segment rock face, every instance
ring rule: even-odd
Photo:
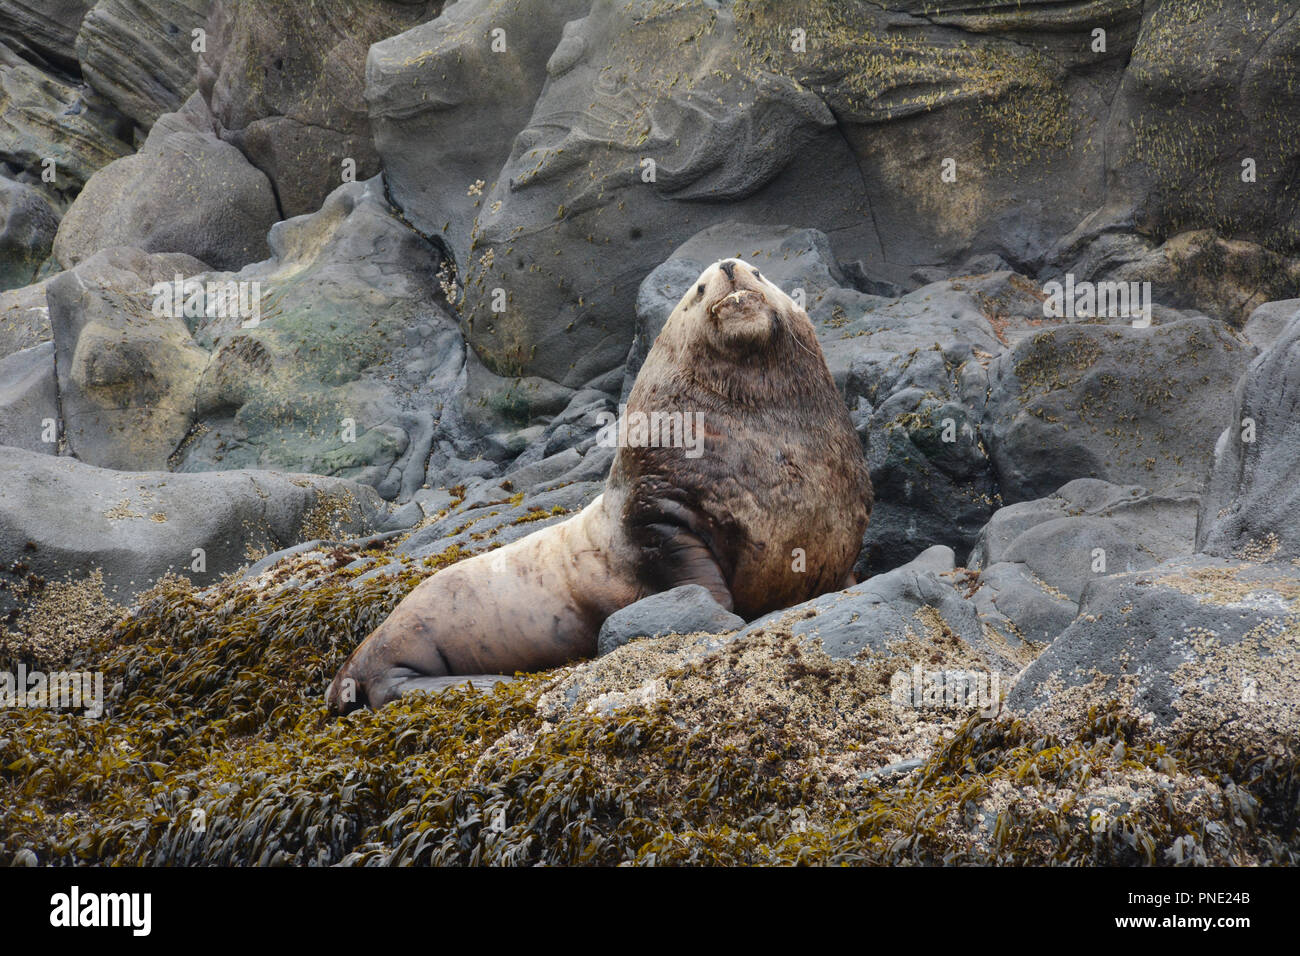
[[[273,182],[282,218],[314,212],[330,192],[344,181],[344,160],[354,163],[349,174],[358,181],[378,173],[378,158],[373,147],[364,98],[366,56],[371,43],[396,34],[439,13],[442,0],[313,0],[304,4],[287,4],[277,0],[213,0],[208,26],[208,50],[199,58],[198,85],[219,126],[221,138],[237,147]]]
[[[1104,576],[1146,569],[1167,559],[1192,554],[1199,499],[1193,495],[1159,496],[1136,486],[1125,487],[1094,479],[1075,479],[1047,498],[1010,505],[998,510],[981,532],[968,564],[980,572],[973,598],[986,624],[1001,632],[1038,642],[1050,642],[1075,619],[1081,597],[1090,583]]]
[[[1209,468],[1211,448],[1222,427],[1221,413],[1236,381],[1255,355],[1254,347],[1212,320],[1199,318],[1145,328],[1073,324],[1043,331],[1019,343],[989,367],[989,400],[985,412],[991,455],[1005,502],[1016,502],[1047,495],[1075,477],[1093,477],[1121,484],[1140,484],[1152,490],[1200,491]]]
[[[448,4],[440,17],[372,45],[366,63],[365,96],[377,151],[391,198],[417,230],[445,240],[459,262],[467,263],[473,223],[484,200],[479,182],[490,188],[509,156],[514,136],[525,127],[546,79],[548,60],[568,55],[557,49],[565,23],[581,18],[591,8],[591,0],[552,0],[543,5],[527,0],[460,0]],[[458,135],[463,129],[473,129],[474,136]]]
[[[1200,556],[1163,563],[1149,570],[1101,579],[1086,589],[1079,618],[1020,675],[1006,702],[1013,712],[1055,713],[1063,720],[1088,704],[1119,695],[1134,713],[1147,714],[1160,726],[1207,735],[1218,743],[1238,735],[1295,734],[1300,685],[1297,680],[1300,584],[1295,567],[1283,562],[1259,564]]]
[[[125,602],[168,572],[186,574],[199,584],[215,583],[221,576],[266,553],[295,542],[334,535],[363,533],[384,522],[386,514],[373,490],[335,479],[250,471],[187,475],[149,473],[127,474],[96,468],[76,461],[4,447],[0,451],[0,551],[6,588],[0,592],[0,614],[16,608],[22,595],[39,595],[32,574],[51,584],[68,576],[79,578],[101,568],[107,596]],[[204,570],[197,570],[200,549]]]
[[[31,176],[33,182],[42,182],[41,176],[53,174],[54,181],[46,184],[51,194],[63,197],[75,195],[97,169],[130,152],[128,123],[92,90],[49,74],[14,55],[0,44],[0,161]]]
[[[41,194],[31,187],[0,177],[0,291],[25,286],[34,280],[39,269],[49,256],[58,224],[58,217],[51,206]]]
[[[0,356],[5,356],[49,340],[51,336],[45,290],[48,280],[32,285],[0,293]]]
[[[1300,464],[1300,421],[1296,414],[1296,403],[1300,396],[1300,320],[1292,319],[1270,347],[1256,359],[1239,383],[1231,405],[1231,414],[1216,446],[1213,471],[1202,506],[1197,536],[1200,549],[1212,555],[1254,559],[1294,559],[1300,556],[1300,484],[1297,480],[1297,468]]]
[[[17,447],[44,454],[57,454],[59,433],[58,392],[55,371],[53,343],[47,342],[0,358],[0,445]]]
[[[281,468],[348,477],[376,487],[385,498],[408,500],[425,480],[425,468],[436,439],[451,450],[471,445],[453,401],[464,378],[465,348],[459,331],[440,305],[437,274],[442,260],[435,247],[395,219],[377,180],[339,187],[316,214],[280,222],[269,235],[273,258],[232,275],[200,276],[201,282],[237,283],[261,309],[256,316],[202,317],[193,324],[197,342],[213,353],[196,395],[197,433],[178,456],[177,467],[185,472],[238,467]]]
[[[806,643],[816,642],[831,659],[853,659],[863,655],[887,653],[894,645],[908,642],[949,640],[981,656],[989,666],[1008,674],[1017,670],[1026,648],[1018,641],[1008,644],[998,635],[984,633],[976,608],[957,591],[951,580],[942,576],[954,571],[953,550],[938,546],[924,551],[911,562],[849,588],[758,619],[731,640],[742,640],[779,621],[790,622],[790,633]]]
[[[192,424],[195,392],[208,355],[194,343],[182,317],[154,314],[152,285],[203,269],[201,263],[182,255],[147,255],[130,248],[115,248],[96,254],[76,269],[51,279],[47,292],[55,346],[60,398],[69,450],[80,460],[102,467],[131,471],[163,471]]]
[[[459,263],[466,278],[463,310],[469,340],[486,366],[498,374],[535,376],[575,389],[621,365],[633,338],[636,289],[642,278],[661,261],[663,248],[680,243],[707,226],[730,218],[782,222],[816,221],[823,230],[840,229],[848,242],[869,233],[867,209],[832,183],[852,181],[854,165],[825,102],[790,78],[769,71],[741,44],[731,7],[598,3],[584,19],[569,24],[547,67],[547,80],[528,125],[516,138],[508,161],[484,196],[469,262]]]
[[[718,605],[706,588],[698,585],[686,585],[650,596],[621,609],[606,619],[598,635],[597,656],[603,656],[637,638],[660,636],[668,634],[720,634],[744,628],[745,621]]]
[[[201,101],[195,96],[183,111],[161,116],[139,153],[117,160],[95,173],[67,212],[54,244],[55,255],[65,268],[71,268],[103,248],[130,245],[146,252],[186,253],[217,269],[232,270],[267,257],[266,233],[279,217],[270,181],[235,148],[217,138]]]
[[[196,88],[197,54],[193,48],[196,41],[193,31],[204,27],[212,0],[98,0],[82,21],[76,39],[76,54],[86,80],[123,114],[147,130],[161,114],[177,111]]]
[[[38,64],[64,69],[75,66],[77,58],[74,47],[78,31],[83,18],[94,4],[94,0],[0,0],[0,40],[5,46]]]

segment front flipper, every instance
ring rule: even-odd
[[[655,542],[653,565],[649,570],[662,589],[667,590],[684,585],[695,584],[705,587],[719,605],[729,611],[733,610],[734,604],[730,588],[713,552],[702,538],[686,528],[673,524],[652,524],[643,529]]]

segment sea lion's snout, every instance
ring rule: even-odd
[[[751,289],[737,289],[716,302],[710,308],[710,313],[715,319],[724,321],[732,319],[757,317],[768,302],[766,297],[759,291]]]

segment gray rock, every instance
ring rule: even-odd
[[[555,0],[542,4],[524,0],[461,0],[447,4],[439,17],[372,45],[366,63],[365,97],[389,196],[418,230],[444,240],[462,267],[469,261],[472,225],[484,198],[481,190],[472,189],[478,181],[490,187],[508,158],[514,138],[526,125],[547,75],[547,63],[554,53],[560,61],[569,54],[557,49],[565,23],[585,15],[593,0]],[[500,30],[506,47],[493,49],[493,30]]]
[[[1046,498],[1000,508],[981,533],[968,565],[977,568],[1016,562],[1068,600],[1077,603],[1088,583],[1100,576],[1142,570],[1173,557],[1190,555],[1193,551],[1199,499],[1193,495],[1155,495],[1138,486],[1120,486],[1093,479],[1076,479]]]
[[[93,175],[65,215],[54,243],[54,253],[64,268],[72,268],[99,250],[114,246],[132,246],[148,252],[175,252],[190,255],[219,270],[233,270],[267,256],[266,232],[279,218],[274,194],[266,177],[231,146],[213,134],[201,100],[196,96],[179,112],[160,116],[140,151],[106,166]]]
[[[192,30],[204,26],[212,0],[98,0],[82,21],[76,39],[76,53],[86,80],[122,113],[144,129],[149,129],[160,115],[178,110],[196,88],[197,55],[193,50]]]
[[[1028,642],[1048,643],[1068,627],[1077,615],[1077,602],[1039,578],[1025,564],[1003,562],[981,570],[979,585],[972,598],[983,622],[1005,636]]]
[[[238,148],[272,182],[283,219],[317,211],[326,197],[351,175],[357,182],[375,176],[379,170],[364,99],[366,58],[371,44],[422,23],[441,8],[443,0],[389,0],[357,4],[349,0],[315,0],[307,5],[271,0],[212,0],[206,52],[199,55],[198,87],[216,119],[220,137]]]
[[[698,585],[687,585],[652,595],[613,613],[600,628],[597,644],[597,656],[602,656],[638,638],[663,636],[669,634],[721,634],[742,629],[746,625],[743,619],[719,606],[706,588]]]
[[[1199,550],[1224,557],[1293,559],[1300,556],[1300,423],[1295,406],[1300,397],[1300,317],[1294,318],[1271,346],[1255,360],[1240,381],[1230,404],[1231,414],[1215,448],[1214,465],[1200,515],[1197,533]]]
[[[162,473],[123,473],[9,447],[0,447],[0,562],[7,587],[0,594],[0,612],[8,612],[20,602],[12,590],[36,575],[48,582],[81,578],[101,568],[108,596],[124,603],[168,572],[183,573],[204,586],[269,551],[312,538],[362,535],[385,520],[386,512],[373,490],[350,482],[316,476],[244,471],[193,475]],[[195,548],[203,551],[205,570],[195,570]]]
[[[36,190],[28,186],[0,177],[0,291],[22,287],[34,281],[38,271],[49,255],[58,225],[58,217],[48,201]]]
[[[94,0],[0,0],[0,39],[6,46],[38,64],[65,69],[75,68],[77,59],[74,45],[80,24],[87,11],[94,5]]]
[[[1140,484],[1155,491],[1199,492],[1208,473],[1214,441],[1222,427],[1221,412],[1236,381],[1255,354],[1254,347],[1213,320],[1198,318],[1142,329],[1127,326],[1063,325],[1027,337],[989,366],[984,430],[1004,501],[1010,503],[1045,496],[1076,477],[1094,477],[1121,484]]]
[[[69,198],[77,193],[97,169],[133,151],[123,137],[129,137],[129,126],[111,106],[89,88],[51,74],[23,61],[0,43],[0,160],[31,177],[31,184],[41,183],[52,196]],[[50,169],[54,172],[54,183],[44,183],[40,177]],[[47,167],[45,160],[54,160],[53,167]]]
[[[1267,349],[1277,340],[1300,311],[1300,299],[1287,299],[1262,304],[1251,313],[1242,330],[1244,336],[1262,350]]]
[[[974,604],[964,598],[949,581],[940,576],[953,556],[950,549],[935,547],[924,552],[915,561],[836,593],[828,594],[789,609],[772,613],[755,621],[732,639],[737,640],[782,621],[790,623],[791,634],[809,643],[818,642],[831,659],[852,659],[864,654],[887,654],[890,645],[906,640],[959,641],[1003,672],[1012,673],[1017,669],[1006,649],[987,639]]]
[[[12,446],[44,454],[58,454],[58,393],[55,372],[53,343],[46,342],[0,358],[0,445]]]
[[[192,425],[196,390],[209,358],[207,352],[195,344],[183,318],[155,314],[152,285],[203,269],[203,263],[181,254],[148,255],[132,248],[112,248],[94,255],[75,269],[52,278],[47,290],[64,429],[70,453],[90,464],[129,471],[163,471]]]
[[[587,17],[568,25],[529,124],[516,138],[509,160],[484,198],[466,277],[464,313],[470,342],[486,366],[500,374],[534,375],[575,389],[622,365],[633,339],[637,287],[670,247],[723,220],[818,224],[824,231],[840,230],[844,242],[869,236],[870,213],[842,184],[855,181],[855,165],[822,98],[789,78],[766,71],[739,40],[733,7],[697,5],[665,8],[648,0],[625,4],[597,3]],[[506,312],[492,311],[497,289],[504,290]]]
[[[0,293],[0,356],[5,356],[50,340],[51,336],[46,291],[47,280],[28,286]]]
[[[197,276],[204,282],[241,282],[258,292],[260,315],[201,317],[194,323],[195,340],[213,353],[198,390],[195,415],[201,429],[177,456],[177,470],[194,471],[243,467],[283,469],[341,476],[374,486],[385,499],[407,501],[426,481],[426,466],[437,441],[470,460],[477,451],[459,410],[465,375],[465,349],[461,333],[440,302],[435,278],[442,258],[435,248],[394,216],[377,179],[340,186],[316,213],[278,223],[268,237],[275,258],[232,274]]]
[[[1145,571],[1099,579],[1086,589],[1078,618],[1018,678],[1006,701],[1011,712],[1080,713],[1088,706],[1120,697],[1137,714],[1151,714],[1159,727],[1255,735],[1285,723],[1294,734],[1298,701],[1294,676],[1297,665],[1297,600],[1300,596],[1300,577],[1289,563],[1257,564],[1199,556],[1167,562]]]

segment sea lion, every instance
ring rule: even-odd
[[[872,491],[862,449],[805,311],[751,265],[733,258],[710,266],[679,302],[651,349],[629,396],[627,415],[659,413],[661,423],[676,413],[702,425],[703,446],[685,447],[631,440],[621,442],[603,493],[576,516],[502,547],[442,569],[416,587],[344,663],[326,693],[333,713],[383,704],[408,691],[443,687],[449,675],[503,674],[552,668],[594,654],[600,625],[613,612],[649,594],[690,583],[704,585],[722,606],[748,619],[848,586],[872,505]]]

